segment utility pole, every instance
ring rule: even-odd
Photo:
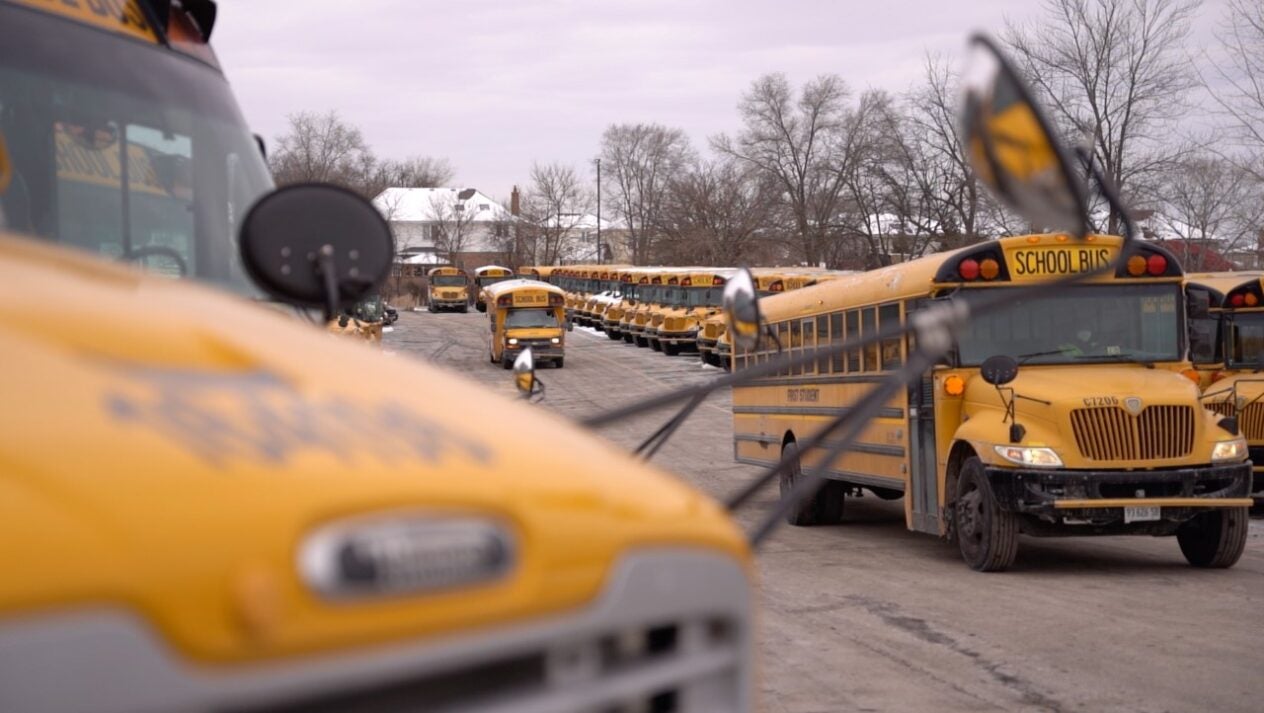
[[[601,160],[599,157],[595,159],[596,167],[597,189],[597,197],[596,216],[597,220],[596,235],[597,263],[599,264],[603,263],[601,247]]]

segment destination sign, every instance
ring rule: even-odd
[[[158,38],[138,0],[17,0],[22,4],[100,28],[155,42]]]
[[[1063,276],[1087,272],[1107,266],[1114,260],[1117,254],[1117,248],[1098,246],[1062,246],[1050,247],[1018,248],[1008,252],[1007,260],[1012,279]]]

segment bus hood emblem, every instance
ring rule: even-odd
[[[1138,416],[1141,412],[1143,408],[1143,403],[1141,398],[1134,396],[1124,398],[1123,403],[1124,407],[1132,416]]]
[[[352,598],[407,594],[472,585],[498,579],[510,571],[514,556],[512,540],[508,532],[496,523],[482,519],[450,518],[433,515],[410,515],[345,521],[319,529],[303,543],[299,553],[298,568],[305,583],[320,594],[330,598]]]

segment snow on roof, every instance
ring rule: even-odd
[[[588,213],[582,214],[564,213],[560,216],[552,216],[545,220],[547,227],[561,226],[566,229],[580,231],[595,231],[598,225],[598,220],[595,215]],[[621,221],[608,220],[603,218],[600,222],[601,230],[620,230],[625,229],[625,224]]]
[[[495,200],[475,189],[441,188],[408,188],[392,187],[385,190],[373,199],[373,204],[389,222],[435,222],[445,219],[450,220],[456,206],[460,205],[465,219],[477,222],[491,222],[511,219],[511,214]],[[461,200],[458,195],[467,190],[472,190],[473,194],[467,199]]]

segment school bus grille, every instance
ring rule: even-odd
[[[1194,408],[1187,406],[1157,405],[1144,408],[1139,415],[1134,416],[1122,408],[1113,406],[1076,409],[1071,412],[1071,421],[1074,435],[1080,451],[1086,458],[1097,461],[1167,459],[1184,457],[1192,452],[1194,437]]]
[[[709,322],[704,325],[704,334],[707,339],[718,339],[723,328],[723,325],[715,322]]]
[[[1258,402],[1247,405],[1243,411],[1241,417],[1240,430],[1247,440],[1253,442],[1264,440],[1264,402]],[[1232,415],[1231,411],[1225,415]]]
[[[1204,403],[1204,407],[1222,416],[1229,417],[1234,415],[1234,403],[1231,401],[1213,401]]]

